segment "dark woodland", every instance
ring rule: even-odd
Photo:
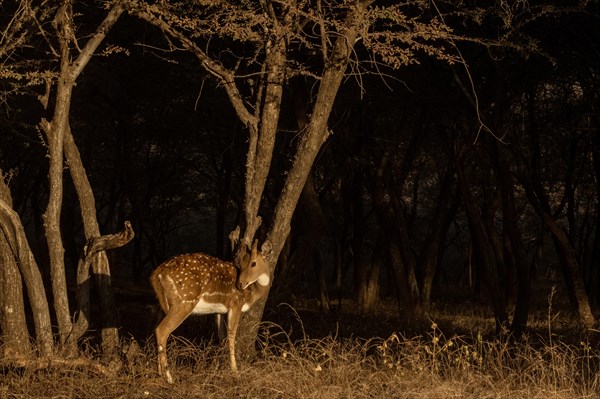
[[[198,252],[233,261],[245,244],[270,242],[270,291],[242,318],[236,346],[243,359],[255,358],[261,322],[277,324],[292,337],[364,338],[427,334],[433,322],[446,334],[482,334],[489,339],[515,343],[546,332],[552,311],[565,318],[555,332],[568,342],[599,342],[600,293],[600,8],[598,2],[454,1],[217,1],[0,1],[0,355],[18,365],[41,358],[76,359],[90,345],[96,358],[119,360],[125,340],[150,341],[161,312],[148,280],[155,267],[175,255]],[[197,342],[218,341],[212,318],[192,319],[174,333]],[[233,231],[240,233],[238,245],[229,240]]]

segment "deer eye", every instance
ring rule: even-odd
[[[251,263],[251,267],[255,267],[256,265],[256,261],[252,261]]]

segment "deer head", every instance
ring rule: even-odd
[[[265,258],[271,254],[272,247],[269,241],[265,241],[261,247],[260,254],[257,249],[258,240],[255,240],[249,254],[246,247],[245,253],[241,258],[239,275],[237,282],[237,288],[241,290],[245,289],[255,283],[259,284],[261,286],[267,286],[270,282],[269,267]]]

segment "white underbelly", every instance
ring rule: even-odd
[[[196,305],[191,313],[198,314],[211,314],[218,313],[223,314],[228,312],[228,308],[224,304],[218,303],[214,303],[206,302],[205,300],[201,299]]]

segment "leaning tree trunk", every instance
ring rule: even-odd
[[[23,226],[18,215],[4,199],[0,197],[0,227],[5,238],[9,244],[12,256],[14,256],[26,286],[29,302],[32,312],[36,336],[37,349],[42,356],[52,356],[54,347],[49,307],[46,296],[41,273],[37,265],[32,252],[29,246]]]
[[[312,173],[308,175],[294,213],[293,232],[288,238],[293,237],[293,245],[285,245],[294,248],[291,253],[286,254],[287,259],[286,263],[279,261],[280,267],[284,266],[278,275],[279,279],[277,288],[279,292],[289,292],[292,284],[298,273],[308,272],[311,264],[312,264],[317,275],[322,309],[329,309],[328,296],[320,263],[319,244],[324,231],[327,225],[326,218],[321,206]],[[309,103],[305,82],[301,80],[294,87],[294,104],[298,133],[304,130],[308,122],[307,111]]]
[[[542,220],[551,233],[561,264],[567,285],[575,302],[575,305],[581,321],[585,327],[590,328],[594,326],[596,321],[590,307],[589,298],[584,286],[582,271],[578,261],[576,252],[569,240],[567,235],[552,216],[547,212],[543,211],[539,206],[536,206]],[[526,190],[530,199],[534,196],[529,188]],[[537,198],[533,201],[537,203]]]
[[[0,357],[4,358],[11,357],[24,357],[30,354],[31,349],[25,314],[22,279],[16,261],[14,249],[9,243],[14,242],[14,237],[9,240],[4,231],[0,229],[0,330],[2,334],[3,342],[0,352]],[[8,206],[12,208],[12,201],[9,189],[5,183],[2,171],[0,171],[0,200],[4,201]],[[0,225],[10,224],[9,220],[1,220]],[[1,213],[0,218],[5,218]]]
[[[100,299],[100,306],[102,317],[101,340],[103,354],[108,357],[113,357],[118,354],[119,344],[119,335],[118,331],[119,321],[118,314],[112,289],[111,276],[108,259],[105,251],[101,250],[95,256],[92,266]],[[70,172],[79,200],[86,242],[101,235],[97,218],[94,194],[88,179],[77,147],[72,136],[70,128],[67,123],[64,148]]]

